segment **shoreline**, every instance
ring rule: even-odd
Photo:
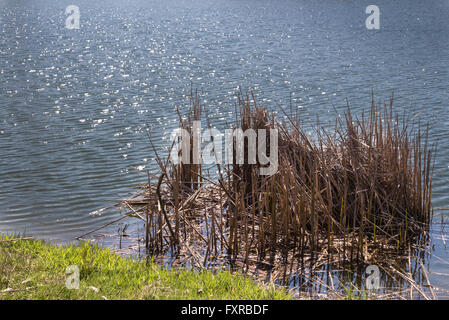
[[[55,300],[66,299],[97,300],[147,299],[152,300],[166,299],[229,300],[247,299],[282,300],[292,298],[283,288],[264,287],[248,277],[225,270],[214,273],[208,270],[198,271],[174,268],[168,269],[151,262],[139,261],[132,258],[125,258],[95,244],[83,243],[76,245],[60,246],[29,238],[19,238],[0,234],[0,299]],[[79,272],[79,288],[69,286],[75,282],[76,272],[67,267],[77,265]]]

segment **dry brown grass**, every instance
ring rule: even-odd
[[[149,181],[136,196],[123,202],[131,215],[141,218],[146,224],[145,242],[149,253],[156,255],[170,254],[177,257],[179,263],[196,265],[201,268],[214,266],[223,262],[242,267],[249,272],[257,272],[258,277],[281,278],[293,270],[305,274],[304,269],[315,270],[331,264],[344,268],[362,263],[383,263],[410,255],[409,250],[426,241],[431,214],[432,168],[435,149],[427,146],[427,131],[413,130],[405,117],[400,117],[393,112],[393,97],[388,104],[376,105],[373,98],[369,111],[355,118],[348,106],[344,119],[337,118],[334,130],[316,129],[316,136],[310,138],[293,115],[285,115],[287,120],[283,122],[270,117],[266,109],[257,104],[253,95],[239,96],[237,104],[238,115],[235,126],[244,129],[265,129],[274,128],[278,130],[279,165],[277,173],[271,176],[258,175],[261,164],[225,165],[217,164],[218,180],[204,174],[202,165],[186,164],[175,165],[168,160],[157,157],[161,172],[154,177],[149,176]],[[202,112],[198,95],[192,94],[191,112],[184,118],[178,111],[180,127],[192,133],[193,120],[200,120]],[[244,149],[247,160],[248,141]]]

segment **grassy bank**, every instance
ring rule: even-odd
[[[0,299],[286,299],[290,298],[285,291],[271,288],[263,288],[250,279],[224,271],[215,274],[209,271],[198,272],[163,268],[158,265],[128,258],[123,258],[107,250],[95,245],[84,244],[64,247],[47,244],[41,241],[22,239],[0,235]],[[66,268],[70,265],[77,265],[80,272],[80,284],[79,289],[67,289],[66,284],[67,277]]]

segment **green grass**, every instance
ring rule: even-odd
[[[11,236],[0,235],[0,299],[291,299],[285,290],[271,287],[265,288],[250,279],[239,274],[233,274],[227,270],[214,273],[210,271],[203,271],[199,272],[179,269],[167,269],[152,263],[121,257],[106,249],[86,243],[78,245],[60,246],[48,244],[41,241],[22,239]],[[67,277],[66,270],[69,265],[77,265],[80,272],[80,289],[67,289],[66,284]]]
[[[345,300],[366,300],[370,299],[370,296],[368,292],[358,289],[354,284],[350,284],[349,286],[345,288]]]

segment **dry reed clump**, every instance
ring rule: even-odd
[[[278,171],[270,176],[258,175],[261,164],[245,164],[217,165],[218,179],[204,174],[202,165],[184,164],[174,165],[170,160],[157,157],[161,172],[149,181],[134,198],[121,202],[129,211],[129,215],[138,217],[146,223],[145,243],[149,253],[156,255],[167,254],[168,250],[182,262],[202,267],[213,266],[220,260],[240,266],[245,266],[247,270],[275,266],[279,262],[301,270],[319,268],[326,264],[381,263],[404,255],[404,251],[426,239],[431,214],[432,164],[434,149],[427,147],[427,135],[409,128],[406,120],[393,113],[393,100],[379,107],[372,101],[369,112],[357,118],[352,115],[349,106],[343,120],[338,117],[334,131],[318,128],[313,139],[301,128],[299,121],[286,114],[287,121],[282,122],[270,117],[265,109],[257,104],[252,94],[237,99],[238,115],[235,126],[243,129],[278,129]],[[193,95],[190,114],[184,119],[178,111],[180,126],[193,135],[192,122],[201,119],[202,112],[198,95]],[[248,155],[248,141],[244,140],[245,161]],[[266,146],[270,146],[268,136]]]

